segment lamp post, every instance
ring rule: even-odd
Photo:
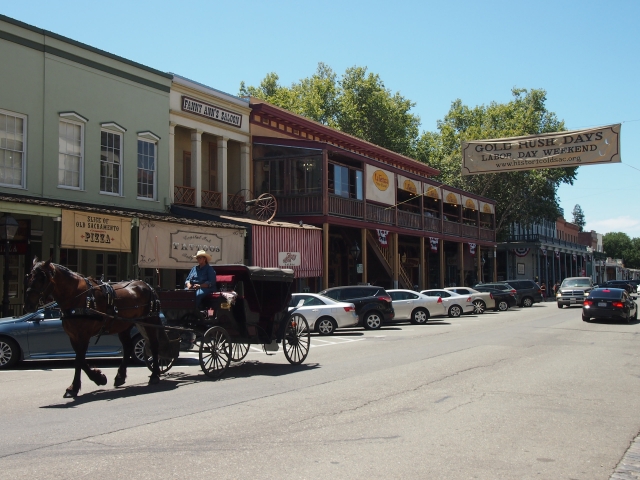
[[[351,246],[350,252],[354,260],[354,264],[356,268],[356,274],[355,278],[357,283],[358,274],[357,269],[357,261],[359,257],[361,251],[356,241],[352,247]]]
[[[6,215],[0,218],[0,240],[4,240],[4,263],[3,286],[2,317],[6,317],[9,316],[9,282],[10,278],[9,271],[9,254],[10,242],[14,237],[17,232],[19,225],[17,221],[12,216],[5,214]]]

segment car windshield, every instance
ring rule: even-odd
[[[587,287],[591,286],[590,280],[588,279],[565,279],[562,284],[561,287]]]

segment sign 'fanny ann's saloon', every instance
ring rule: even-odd
[[[242,123],[242,115],[238,114],[204,102],[185,96],[183,96],[181,106],[183,111],[189,112],[198,115],[221,122],[240,128]]]

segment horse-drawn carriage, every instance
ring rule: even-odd
[[[293,276],[292,270],[228,265],[217,266],[217,291],[205,298],[200,308],[196,307],[196,292],[187,290],[156,291],[143,281],[137,280],[114,283],[106,283],[82,276],[50,261],[38,262],[36,258],[31,272],[25,279],[25,310],[33,313],[45,299],[53,298],[61,308],[63,327],[70,338],[76,357],[74,381],[65,391],[65,397],[76,397],[81,387],[80,375],[83,370],[97,385],[105,385],[108,379],[101,371],[88,366],[85,356],[91,338],[105,334],[117,334],[123,346],[123,358],[114,382],[115,387],[125,384],[128,361],[134,351],[130,331],[134,324],[145,338],[149,369],[153,372],[148,383],[157,384],[160,374],[169,369],[179,354],[179,335],[195,335],[202,370],[209,377],[218,378],[225,372],[231,361],[239,361],[245,357],[251,345],[263,345],[265,352],[277,351],[281,343],[286,358],[292,364],[300,364],[306,359],[310,346],[309,329],[306,319],[294,310],[288,312]],[[161,308],[167,321],[165,326],[160,320]]]
[[[196,307],[196,292],[192,290],[157,291],[169,331],[195,333],[201,368],[208,377],[216,378],[224,374],[231,361],[241,361],[247,354],[251,345],[262,345],[265,352],[277,351],[281,343],[286,359],[292,364],[300,364],[306,359],[309,349],[309,329],[306,319],[294,311],[288,312],[293,276],[293,271],[272,268],[250,267],[242,265],[223,265],[215,267],[217,276],[217,290],[204,298],[200,307]],[[160,360],[160,371],[167,371],[173,363],[173,359]]]

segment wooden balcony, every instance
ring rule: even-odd
[[[488,229],[480,228],[479,232],[479,236],[481,240],[491,241],[495,241],[495,231],[493,230]]]
[[[473,238],[477,238],[478,236],[478,228],[475,226],[463,224],[461,226],[461,235],[465,237]]]
[[[277,196],[278,208],[278,215],[287,215],[322,214],[322,195],[313,195],[299,196]]]
[[[201,199],[201,204],[202,208],[213,209],[219,210],[222,209],[222,201],[221,203],[222,194],[219,192],[204,190],[202,190]]]
[[[421,215],[419,214],[406,211],[398,210],[397,215],[398,213],[397,220],[398,226],[403,227],[414,229],[422,230]]]
[[[354,218],[363,218],[364,208],[364,202],[361,200],[356,200],[333,195],[329,195],[329,214]]]
[[[195,188],[188,187],[184,186],[174,186],[174,203],[182,205],[195,206]]]
[[[445,220],[443,223],[443,233],[451,235],[461,236],[461,229],[462,225],[461,224],[457,222],[453,222]]]
[[[393,225],[394,221],[395,213],[394,209],[371,204],[366,204],[367,212],[366,221],[376,223]]]
[[[441,222],[439,218],[434,217],[427,215],[426,214],[424,218],[425,224],[425,230],[427,231],[434,232],[438,232],[438,234],[441,230]]]

